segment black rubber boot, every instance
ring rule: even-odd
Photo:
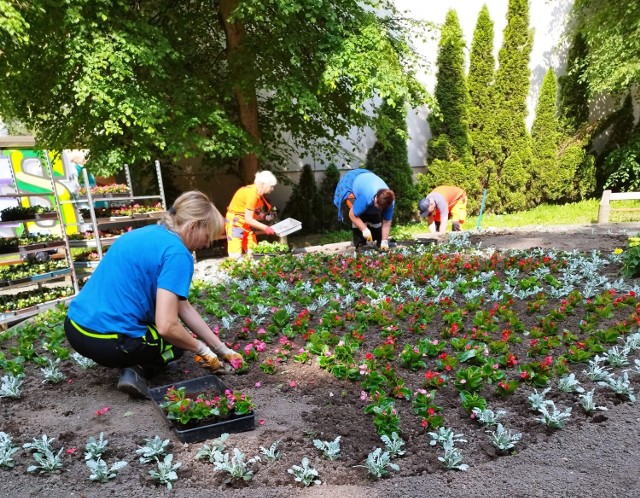
[[[143,375],[142,370],[138,367],[129,367],[123,369],[120,376],[117,386],[119,390],[125,392],[135,398],[149,398],[149,389],[146,381]]]

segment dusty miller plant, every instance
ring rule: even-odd
[[[25,376],[23,374],[19,374],[15,375],[9,372],[0,379],[0,398],[6,397],[16,399],[20,398],[22,389],[23,380]]]
[[[454,439],[446,439],[442,444],[444,451],[444,455],[437,458],[442,462],[447,469],[465,471],[470,467],[466,464],[462,464],[463,459],[460,450],[454,447]]]
[[[119,470],[127,465],[127,462],[121,461],[115,462],[110,468],[105,461],[100,458],[96,459],[90,459],[85,462],[91,472],[88,480],[105,483],[116,477]]]
[[[439,443],[444,446],[447,442],[451,442],[452,445],[457,442],[467,442],[464,438],[463,440],[464,434],[454,434],[453,429],[444,427],[440,427],[437,432],[430,432],[428,433],[431,438],[430,445],[434,446]]]
[[[71,358],[83,369],[90,369],[96,367],[98,364],[90,358],[85,357],[77,352],[72,352]]]
[[[19,447],[13,445],[13,441],[10,435],[4,432],[0,432],[0,467],[10,468],[14,467],[15,463],[12,457],[19,449]]]
[[[273,461],[281,459],[281,453],[278,449],[279,442],[281,441],[277,440],[268,448],[260,447],[261,454],[264,456],[267,461]]]
[[[229,453],[216,452],[214,455],[214,459],[213,463],[215,470],[228,473],[233,478],[247,481],[252,479],[254,473],[248,466],[260,461],[260,457],[256,456],[250,459],[245,461],[245,455],[237,448],[233,448],[233,455],[230,459]]]
[[[34,438],[32,443],[25,443],[22,448],[34,451],[33,456],[36,464],[28,467],[26,471],[31,472],[40,471],[40,473],[51,473],[62,468],[63,466],[61,455],[64,448],[60,448],[57,454],[53,452],[52,443],[56,438],[50,438],[45,434],[39,439]]]
[[[340,444],[341,436],[337,436],[333,441],[323,441],[319,439],[314,439],[313,442],[314,446],[321,451],[324,457],[330,460],[337,460],[340,456],[340,450],[341,452]]]
[[[640,332],[635,333],[628,336],[627,337],[625,341],[625,348],[629,349],[634,351],[640,349]]]
[[[101,458],[106,449],[109,440],[105,440],[103,432],[101,432],[98,439],[91,436],[85,446],[85,451],[84,456],[85,460],[97,460]]]
[[[589,367],[587,370],[583,370],[583,372],[592,382],[604,381],[611,376],[611,369],[603,366],[601,364],[605,359],[601,357],[597,356],[589,361]]]
[[[388,451],[382,452],[382,448],[376,448],[374,451],[369,453],[364,465],[356,465],[356,467],[363,467],[367,469],[370,474],[376,478],[380,478],[390,474],[389,470],[398,471],[400,466],[391,462],[392,457]]]
[[[496,430],[489,433],[491,444],[501,451],[505,451],[510,449],[514,447],[517,442],[521,440],[523,434],[519,433],[514,433],[509,430],[505,429],[501,423],[497,423]]]
[[[405,441],[401,438],[400,438],[396,432],[392,432],[391,437],[387,435],[382,435],[381,438],[382,442],[385,444],[385,448],[389,454],[390,457],[393,458],[397,456],[401,456],[405,454],[405,450],[403,449],[405,445]]]
[[[593,397],[595,389],[579,396],[580,400],[580,404],[583,409],[588,415],[598,410],[604,411],[608,409],[606,407],[598,406],[595,403]]]
[[[499,420],[503,418],[506,414],[506,411],[502,410],[498,410],[495,412],[489,409],[482,409],[475,406],[472,411],[476,421],[485,427],[489,427],[497,425]]]
[[[318,485],[322,483],[318,478],[318,471],[314,468],[310,467],[308,457],[303,457],[300,465],[294,465],[286,471],[293,475],[295,481],[302,483],[306,487],[312,484]]]
[[[159,461],[161,457],[166,454],[166,450],[170,442],[169,439],[163,440],[158,436],[153,437],[155,438],[144,440],[144,446],[139,446],[135,453],[140,455],[139,463],[149,463],[155,461]]]
[[[572,408],[570,407],[563,410],[560,410],[556,407],[554,402],[550,400],[546,400],[543,406],[542,405],[538,410],[542,416],[536,420],[546,425],[551,428],[558,429],[564,428],[566,422],[570,417]]]
[[[628,357],[630,350],[625,347],[621,348],[618,346],[614,346],[604,353],[603,352],[603,356],[607,363],[612,367],[621,367],[629,364]]]
[[[541,410],[539,409],[544,406],[546,402],[546,397],[545,399],[546,394],[550,391],[550,388],[546,388],[541,392],[539,394],[535,388],[534,391],[527,399],[532,410],[537,411]]]
[[[150,470],[149,474],[153,480],[157,480],[160,484],[164,484],[168,489],[172,489],[174,482],[178,480],[177,470],[182,466],[181,462],[173,463],[173,454],[164,455],[164,461],[157,460],[158,470]]]
[[[223,433],[222,435],[212,441],[210,445],[206,444],[201,447],[197,452],[195,456],[196,460],[208,460],[209,463],[214,463],[215,459],[214,455],[218,452],[224,452],[225,448],[225,442],[229,437],[229,433]]]
[[[562,377],[558,380],[558,389],[563,392],[569,393],[573,392],[582,393],[585,391],[583,387],[580,386],[580,382],[575,378],[575,374],[571,373]]]
[[[61,382],[67,378],[65,374],[60,370],[60,358],[58,358],[54,361],[47,357],[47,365],[41,368],[42,373],[44,378],[42,383],[56,384]]]
[[[628,376],[628,372],[624,372],[621,376],[617,378],[613,376],[611,376],[604,381],[599,382],[597,383],[603,386],[606,386],[613,390],[615,393],[625,397],[631,402],[635,402],[634,388],[631,385]]]

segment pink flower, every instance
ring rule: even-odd
[[[244,350],[245,354],[246,354],[250,353],[253,348],[253,345],[251,344],[247,344],[244,348]]]
[[[263,419],[259,419],[258,421],[258,425],[262,426],[263,425],[267,422]]]
[[[240,358],[232,358],[229,362],[234,369],[237,369],[241,367],[243,362],[244,361]]]
[[[97,410],[96,411],[96,416],[100,416],[106,414],[109,410],[110,412],[110,407],[106,406],[102,408]]]
[[[365,391],[361,391],[360,396],[360,400],[365,401],[366,401],[368,396],[366,392]]]
[[[255,385],[256,388],[260,388],[261,386],[261,382],[256,382]]]
[[[78,448],[72,447],[67,449],[66,450],[66,454],[73,455],[76,453],[77,449]]]
[[[293,388],[297,387],[297,382],[293,380],[289,382],[289,386]]]

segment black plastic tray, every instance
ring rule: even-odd
[[[185,387],[187,394],[197,394],[204,391],[216,391],[222,395],[228,387],[216,375],[210,375],[150,389],[150,395],[159,411],[181,441],[187,443],[194,443],[218,437],[224,433],[232,433],[243,432],[255,429],[255,412],[249,414],[232,418],[222,421],[187,429],[181,429],[171,420],[167,418],[165,413],[160,406],[163,403],[165,394],[170,387],[180,388]]]

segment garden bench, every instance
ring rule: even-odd
[[[611,201],[628,200],[640,200],[640,192],[628,192],[614,193],[610,190],[605,190],[602,195],[598,211],[598,217],[597,224],[609,223],[609,218],[612,211],[620,212],[625,211],[640,211],[640,208],[613,208],[609,205]]]

